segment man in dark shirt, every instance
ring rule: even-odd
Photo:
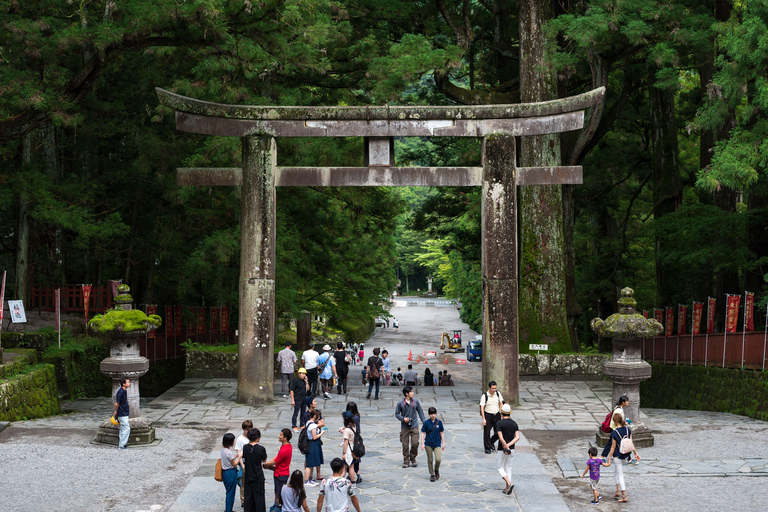
[[[245,499],[243,507],[245,512],[266,512],[265,489],[265,479],[262,467],[263,462],[267,460],[267,453],[263,446],[259,445],[260,433],[259,429],[255,428],[248,431],[248,436],[249,443],[243,447],[244,472],[244,478],[243,482]]]
[[[501,419],[495,423],[495,433],[491,439],[491,444],[498,439],[497,454],[497,467],[499,472],[506,484],[506,486],[503,492],[508,495],[512,493],[514,486],[511,482],[511,470],[514,454],[515,444],[519,439],[519,433],[518,426],[515,421],[510,418],[511,408],[510,404],[503,404],[500,409]]]
[[[127,389],[131,386],[130,379],[124,378],[121,381],[121,387],[116,391],[113,415],[120,423],[119,432],[119,441],[118,448],[123,449],[127,449],[126,445],[130,435],[130,431],[129,414],[130,410],[127,395]]]
[[[297,415],[300,422],[300,426],[304,427],[304,421],[303,419],[306,408],[305,399],[309,390],[309,384],[307,378],[307,372],[304,368],[300,368],[298,372],[298,376],[292,383],[290,387],[291,404],[295,408],[292,417],[292,427],[295,433],[300,430],[297,426]],[[302,416],[298,416],[300,412]]]
[[[337,381],[337,391],[339,395],[347,393],[347,387],[349,367],[349,363],[347,359],[349,357],[347,353],[344,349],[344,346],[342,342],[337,342],[337,349],[334,354],[334,358],[336,363]]]

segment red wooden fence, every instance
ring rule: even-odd
[[[650,361],[660,363],[710,366],[736,368],[765,369],[768,355],[768,343],[766,343],[766,332],[759,331],[743,333],[730,333],[726,335],[722,333],[660,337],[643,339],[642,348],[642,358]]]
[[[40,287],[32,286],[31,293],[30,302],[28,306],[28,310],[51,311],[55,311],[55,288],[61,288],[61,312],[84,312],[83,290],[81,285],[58,285],[50,287]],[[89,300],[89,312],[98,313],[102,313],[113,307],[112,296],[111,290],[106,286],[93,286],[91,292]]]

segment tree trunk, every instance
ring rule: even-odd
[[[548,343],[551,351],[566,351],[572,348],[566,312],[565,240],[563,229],[563,204],[561,187],[556,185],[519,187],[520,209],[519,307],[521,351],[528,352],[528,343]],[[520,30],[520,67],[521,101],[525,103],[557,99],[557,78],[553,70],[548,67],[544,58],[545,37],[541,26],[554,15],[553,1],[545,0],[521,0],[519,4]],[[520,166],[558,166],[561,162],[560,139],[558,134],[522,138]]]
[[[14,296],[16,300],[21,300],[29,307],[27,303],[29,250],[30,214],[30,198],[25,183],[20,190],[19,200],[18,228],[17,232],[15,276],[15,283]],[[22,167],[27,167],[31,165],[32,159],[32,147],[33,137],[31,133],[27,133],[24,137],[22,145]]]
[[[678,164],[678,143],[675,116],[674,90],[660,89],[652,85],[649,88],[652,141],[652,162],[654,177],[654,218],[658,220],[665,215],[677,211],[682,201],[682,188]],[[658,305],[671,305],[673,287],[674,267],[664,263],[662,256],[666,249],[663,240],[657,235],[656,240],[656,272],[657,292],[656,300]]]

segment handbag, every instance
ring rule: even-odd
[[[635,448],[633,441],[629,435],[629,429],[625,427],[627,433],[627,437],[622,437],[619,447],[619,451],[623,454],[627,454],[633,452]]]
[[[215,466],[215,472],[214,477],[216,481],[221,482],[223,481],[223,475],[221,459],[218,459]]]

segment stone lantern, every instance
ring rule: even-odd
[[[115,299],[116,307],[102,315],[95,316],[88,325],[92,331],[107,339],[110,345],[110,356],[102,361],[100,365],[101,373],[112,379],[112,404],[120,385],[120,381],[124,378],[130,379],[132,385],[127,389],[129,408],[129,421],[131,429],[129,444],[133,445],[152,444],[155,440],[155,431],[150,422],[141,416],[139,379],[149,370],[149,359],[140,356],[139,342],[146,333],[160,326],[161,318],[156,315],[147,316],[140,310],[134,310],[132,306],[133,300],[128,286],[123,284],[118,287],[118,295]],[[118,445],[119,427],[114,425],[107,419],[100,425],[96,441],[107,444]]]
[[[628,287],[621,290],[621,297],[618,302],[619,312],[611,316],[604,321],[599,318],[592,319],[591,326],[594,332],[601,336],[608,336],[612,338],[612,357],[602,364],[603,374],[613,382],[612,408],[616,404],[620,396],[625,395],[629,398],[629,404],[624,409],[626,418],[632,420],[631,428],[634,444],[639,447],[653,446],[654,438],[647,426],[640,421],[640,396],[639,387],[641,382],[651,377],[652,367],[641,358],[642,338],[657,336],[663,331],[663,326],[654,319],[647,319],[635,310],[636,302],[633,297],[634,291]],[[598,429],[597,443],[602,446],[610,440],[610,435]]]

